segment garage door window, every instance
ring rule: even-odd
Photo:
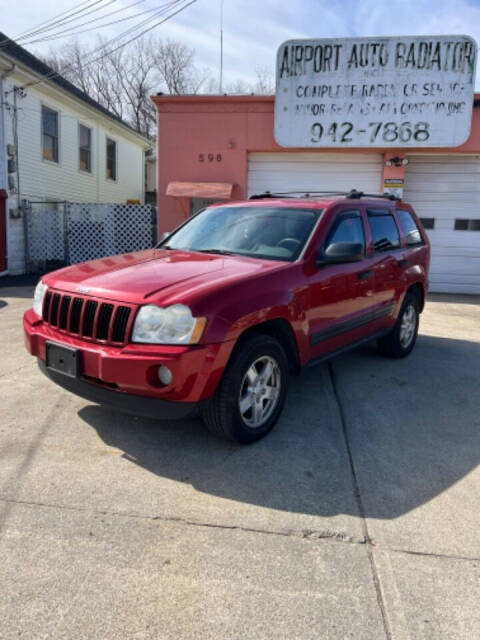
[[[409,211],[405,210],[397,210],[397,214],[399,219],[401,229],[406,237],[407,245],[411,246],[423,244],[423,240],[420,232],[415,221]]]
[[[420,220],[425,230],[426,229],[434,229],[435,225],[435,218],[425,218],[421,217]]]
[[[456,219],[454,228],[455,230],[476,231],[480,231],[480,219]]]
[[[400,238],[397,226],[392,214],[387,211],[379,210],[367,210],[372,237],[373,245],[376,252],[380,252],[392,250],[400,247]]]

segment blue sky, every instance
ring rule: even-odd
[[[401,35],[468,34],[480,42],[480,0],[334,0],[224,0],[224,71],[226,83],[239,79],[248,82],[254,80],[256,68],[270,68],[273,74],[276,50],[281,42],[290,38]],[[180,40],[195,49],[197,66],[210,68],[214,74],[218,74],[220,0],[199,0],[174,19],[154,30],[156,35]],[[44,3],[37,0],[21,0],[21,12],[14,3],[1,0],[2,10],[1,30],[13,37],[53,15],[78,5],[81,0],[57,0]],[[159,0],[143,0],[139,5],[123,15],[159,5]],[[116,36],[131,23],[125,23],[101,32],[108,37]],[[135,0],[115,0],[104,12],[131,4]],[[45,51],[53,44],[57,45],[64,40],[56,40],[50,44],[33,44],[30,48],[34,51]],[[477,90],[480,86],[480,68],[477,72]],[[93,35],[78,36],[88,41]]]

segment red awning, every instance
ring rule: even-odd
[[[166,195],[169,196],[180,197],[212,199],[230,199],[232,194],[233,184],[229,183],[199,182],[170,182],[167,187]]]

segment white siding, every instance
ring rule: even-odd
[[[20,177],[20,200],[66,200],[74,202],[124,202],[128,199],[144,200],[144,144],[124,129],[81,102],[50,89],[47,84],[27,88],[25,98],[17,97],[18,115],[18,161]],[[59,164],[43,160],[42,149],[41,108],[43,104],[59,113]],[[24,270],[23,221],[9,218],[8,242],[9,273],[19,273]],[[79,169],[79,123],[92,128],[92,173],[87,173]],[[117,179],[113,181],[106,178],[106,137],[117,141]],[[13,143],[12,110],[6,109],[5,117],[6,143]],[[25,84],[25,77],[17,78],[13,75],[4,81],[4,90],[8,91],[15,85],[21,86]],[[16,197],[9,197],[7,208],[17,207]],[[5,98],[9,104],[13,104],[13,93],[8,93]]]
[[[436,156],[410,156],[405,175],[404,199],[412,205],[420,218],[435,218],[435,228],[426,230],[431,242],[432,251],[430,273],[430,289],[437,292],[468,293],[480,294],[480,231],[459,231],[454,229],[455,218],[480,219],[480,156],[450,156],[445,154]]]
[[[290,152],[258,153],[249,153],[248,166],[248,195],[266,191],[277,192],[283,192],[296,190],[313,191],[317,190],[338,191],[362,190],[368,192],[379,193],[381,188],[383,158],[382,154],[305,152]]]

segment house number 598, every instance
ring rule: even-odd
[[[198,162],[203,162],[207,161],[211,163],[215,161],[217,162],[221,162],[222,161],[222,157],[221,153],[213,154],[215,153],[209,153],[207,154],[203,153],[199,153],[198,158]]]

